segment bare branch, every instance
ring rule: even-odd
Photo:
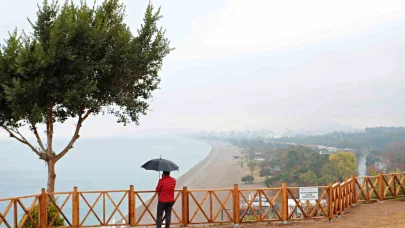
[[[62,151],[62,152],[57,155],[56,158],[56,162],[60,159],[72,148],[73,148],[73,145],[80,136],[79,134],[82,126],[82,123],[88,118],[90,114],[94,112],[97,109],[92,108],[87,111],[83,117],[83,110],[80,111],[79,117],[74,134],[72,138],[68,144]],[[98,107],[100,107],[99,105]]]
[[[24,141],[27,141],[25,137],[17,130],[19,129],[10,129],[12,128],[8,129],[8,130],[13,132],[13,133],[18,135],[19,137],[20,135],[20,139]]]
[[[4,129],[9,133],[10,137],[14,138],[20,142],[26,145],[31,148],[34,153],[41,159],[45,160],[45,159],[42,153],[39,151],[30,143],[26,139],[18,130],[14,130],[10,129],[4,125],[0,125],[3,129]],[[17,137],[16,135],[17,134],[21,137]]]
[[[90,114],[94,112],[96,109],[89,109],[83,117],[82,120],[82,122],[88,118]],[[98,109],[100,106],[99,104]]]
[[[46,152],[44,145],[39,135],[37,130],[36,125],[31,122],[29,123],[31,123],[31,127],[33,131],[35,136],[36,136],[37,141],[42,151],[42,152]]]

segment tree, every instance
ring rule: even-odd
[[[252,176],[246,176],[246,181],[251,184],[253,183],[254,179],[254,177]]]
[[[401,142],[395,141],[397,142],[392,142],[387,145],[387,150],[385,155],[388,161],[389,167],[388,166],[389,171],[393,171],[397,169],[404,170],[405,170],[405,142]]]
[[[46,162],[48,169],[48,177],[47,192],[54,192],[56,176],[55,164],[72,149],[74,144],[80,136],[81,128],[90,115],[111,114],[117,116],[117,122],[124,124],[132,123],[139,124],[139,115],[145,115],[148,109],[148,102],[152,96],[152,92],[157,89],[160,81],[159,73],[164,57],[172,50],[169,46],[169,41],[165,38],[163,30],[156,25],[160,17],[160,10],[155,11],[151,4],[147,8],[143,23],[136,36],[132,34],[128,26],[124,23],[125,7],[117,0],[106,0],[99,6],[88,6],[84,0],[78,5],[68,1],[61,5],[56,1],[49,3],[45,0],[38,7],[36,22],[29,21],[33,29],[33,33],[18,35],[16,30],[0,48],[0,126],[8,132],[9,136],[26,145],[41,159]],[[54,151],[53,142],[55,123],[63,123],[69,119],[76,119],[77,123],[72,137],[62,151]],[[36,138],[37,143],[29,142],[21,132],[22,127],[28,127]],[[42,138],[39,129],[42,125],[46,128],[45,135],[46,141]]]
[[[367,175],[374,176],[378,175],[378,173],[382,173],[382,170],[373,165],[374,166],[368,166],[366,170],[367,174]]]
[[[317,177],[315,173],[314,173],[310,170],[305,173],[301,173],[299,176],[300,181],[305,185],[311,185],[316,183],[317,181]]]
[[[252,177],[254,174],[254,172],[258,166],[258,163],[255,161],[249,161],[247,164],[247,165],[252,173]]]
[[[266,186],[267,187],[271,187],[273,184],[273,180],[270,178],[266,177],[264,183]]]
[[[57,208],[54,204],[49,204],[47,208],[47,221],[48,227],[61,227],[65,226],[65,221],[64,219]],[[26,219],[26,220],[23,225],[22,223],[24,219],[22,218],[19,225],[21,226],[22,224],[22,228],[36,228],[35,224],[38,224],[39,211],[39,207],[37,204],[33,209],[31,213],[32,219],[36,223],[33,223],[30,219]]]
[[[254,180],[254,176],[248,176],[247,180],[252,184]]]
[[[382,154],[377,150],[370,150],[367,155],[366,162],[366,167],[368,167],[375,166],[376,164],[381,162],[381,160]]]
[[[269,168],[264,168],[266,169],[261,169],[259,175],[260,176],[262,177],[271,175],[272,172],[271,171]]]
[[[270,163],[269,160],[265,159],[267,160],[263,160],[262,163],[261,161],[259,165],[260,169],[265,169],[270,167]]]
[[[330,155],[329,159],[331,163],[333,168],[335,169],[335,172],[340,181],[342,181],[346,178],[350,178],[351,175],[357,175],[358,171],[358,165],[356,157],[354,153],[346,152],[338,152],[338,153]]]
[[[330,175],[331,174],[326,174],[324,175],[318,179],[318,185],[328,185],[328,183],[335,183],[337,181],[337,177],[336,179],[335,177]]]
[[[254,180],[254,177],[249,175],[248,175],[244,177],[242,177],[241,181],[244,183],[248,183],[252,184]]]

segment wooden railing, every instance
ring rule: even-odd
[[[264,222],[279,221],[286,222],[290,220],[311,219],[331,219],[339,217],[349,210],[352,206],[363,202],[382,201],[387,199],[405,196],[405,173],[392,173],[390,174],[379,174],[375,176],[353,177],[347,180],[326,186],[317,186],[312,188],[318,188],[318,199],[312,202],[299,200],[299,187],[288,187],[285,182],[278,188],[239,189],[237,184],[234,188],[190,190],[186,187],[175,192],[175,202],[172,212],[172,225],[185,226],[199,224]],[[154,226],[156,222],[156,215],[157,194],[153,191],[135,191],[132,184],[128,190],[102,191],[81,191],[76,187],[70,192],[63,192],[47,193],[42,189],[41,194],[19,197],[0,199],[0,227],[27,227],[29,222],[31,227],[43,228],[52,226],[56,220],[63,220],[64,227],[92,227],[115,226]],[[47,210],[51,207],[55,209],[52,218],[48,218]]]

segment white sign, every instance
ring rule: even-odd
[[[299,196],[300,200],[317,200],[318,198],[318,188],[314,188],[308,187],[310,188],[300,188],[299,191]]]

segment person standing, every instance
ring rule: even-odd
[[[163,212],[165,212],[166,221],[165,226],[165,228],[169,228],[171,223],[171,214],[172,208],[174,204],[174,192],[176,184],[176,179],[170,176],[170,172],[164,171],[163,170],[163,174],[161,179],[160,179],[156,188],[156,192],[158,193],[157,218],[157,228],[161,228],[163,220]]]

